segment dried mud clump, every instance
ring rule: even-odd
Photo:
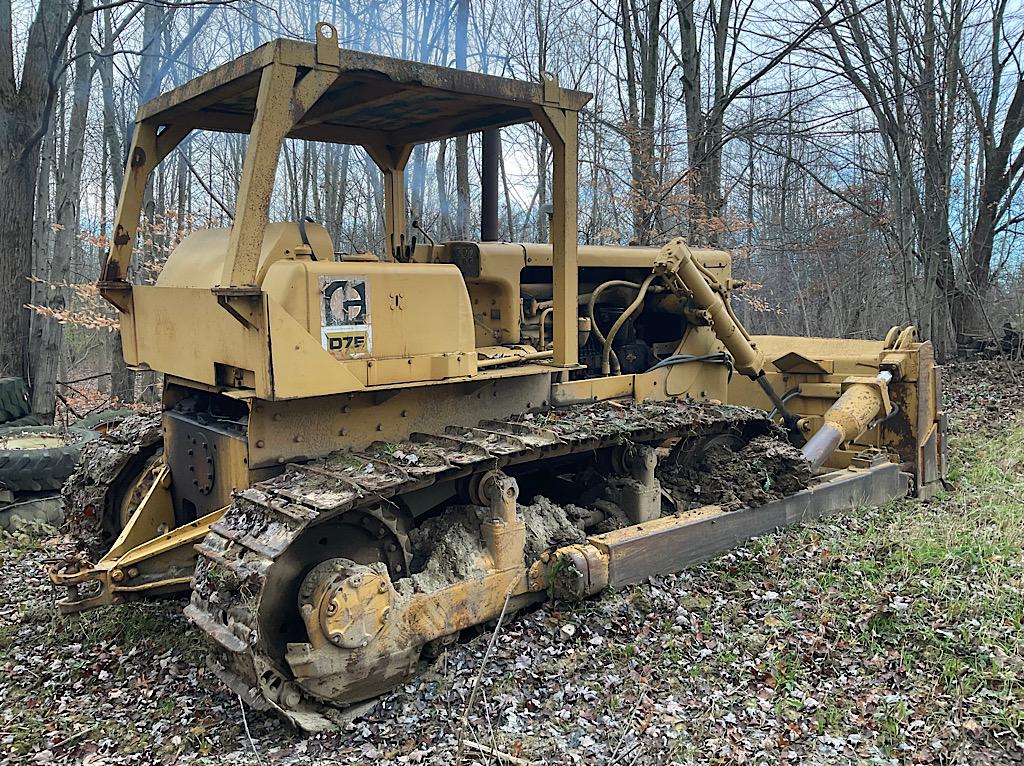
[[[128,466],[156,452],[162,439],[161,413],[145,413],[127,418],[100,438],[85,445],[76,470],[62,488],[65,526],[78,540],[80,546],[88,551],[94,558],[105,553],[110,541],[105,536],[103,530],[108,491]]]
[[[539,558],[544,551],[550,548],[586,541],[581,527],[582,521],[590,514],[586,510],[572,505],[562,506],[554,503],[542,496],[536,496],[530,505],[518,507],[518,512],[526,527],[525,559],[527,567]]]
[[[716,505],[728,511],[761,505],[805,489],[811,476],[809,465],[797,448],[782,440],[768,435],[756,437],[736,452],[725,444],[712,444],[697,458],[685,464],[677,464],[667,460],[659,465],[658,476],[664,488],[671,494],[679,510],[687,510],[707,505]]]
[[[409,532],[409,538],[414,552],[413,561],[413,575],[406,581],[400,581],[400,587],[411,587],[417,592],[434,592],[459,581],[481,576],[486,572],[482,562],[483,546],[479,529],[487,509],[475,506],[451,507],[445,514],[425,521],[418,527]]]
[[[480,532],[480,525],[489,515],[488,509],[475,506],[452,507],[443,515],[427,520],[408,534],[414,551],[412,577],[398,583],[399,590],[425,593],[436,591],[457,582],[481,576],[487,572],[484,566],[485,547]],[[572,505],[560,506],[541,496],[536,496],[530,505],[518,506],[518,514],[526,526],[525,563],[528,568],[547,549],[586,540],[582,531],[582,520],[589,514],[586,510]]]

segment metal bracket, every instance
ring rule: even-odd
[[[558,75],[548,72],[542,72],[541,75],[543,91],[543,100],[548,104],[561,106],[561,90]]]
[[[217,297],[218,304],[226,310],[247,329],[257,329],[259,325],[258,317],[262,294],[262,289],[255,287],[215,287],[212,291]]]
[[[321,65],[336,67],[340,66],[340,50],[337,30],[331,23],[321,21],[316,24],[315,30],[316,40],[316,51],[317,63]]]
[[[96,284],[102,297],[117,308],[121,313],[130,313],[132,302],[132,286],[129,282],[122,280],[117,280],[113,281],[101,281]]]

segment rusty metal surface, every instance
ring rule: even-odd
[[[868,469],[848,469],[800,492],[756,507],[727,512],[713,506],[662,518],[589,538],[608,559],[608,584],[615,588],[637,583],[653,575],[669,573],[707,560],[759,535],[850,508],[879,506],[907,494],[909,477],[895,464],[886,462]]]
[[[374,134],[388,144],[401,145],[533,120],[530,107],[545,105],[553,95],[543,85],[341,49],[336,65],[323,63],[317,57],[317,43],[281,39],[266,44],[140,106],[137,120],[232,132],[248,132],[253,122],[261,69],[273,63],[305,69],[337,71],[337,79],[317,104],[293,129],[291,137],[338,142],[344,133],[347,142],[360,144]],[[556,87],[554,96],[562,107],[578,111],[591,99],[590,94]]]

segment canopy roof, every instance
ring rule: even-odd
[[[591,98],[589,93],[559,88],[554,80],[538,84],[414,62],[294,40],[278,38],[140,106],[137,121],[224,132],[247,133],[251,130],[263,69],[274,62],[297,68],[298,81],[312,69],[337,69],[337,79],[296,124],[287,136],[334,143],[363,144],[382,141],[392,145],[415,144],[530,121],[546,105],[578,112]]]

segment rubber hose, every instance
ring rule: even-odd
[[[612,346],[615,336],[622,326],[642,304],[651,283],[658,274],[651,274],[646,277],[641,285],[637,296],[632,303],[617,319],[610,330],[604,345],[602,357],[602,374],[607,376],[610,372],[609,357],[613,353]]]
[[[624,280],[610,280],[596,287],[589,298],[588,305],[588,317],[591,323],[591,329],[603,347],[605,343],[605,338],[600,329],[594,315],[597,299],[604,290],[611,287],[619,286],[632,288],[640,291],[641,284]],[[620,372],[621,368],[617,356],[613,350],[611,354],[616,373]]]

